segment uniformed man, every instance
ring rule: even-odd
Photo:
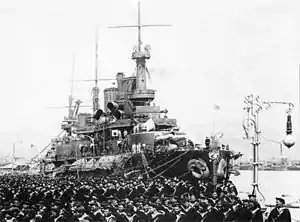
[[[277,197],[276,199],[276,203],[275,207],[270,213],[267,221],[270,222],[291,222],[291,218],[290,211],[286,208],[284,207],[285,201],[283,198]]]
[[[205,143],[206,148],[209,148],[211,140],[210,142],[210,139],[207,137],[206,136]]]
[[[259,205],[258,205],[256,201],[252,200],[249,200],[249,210],[250,210],[252,214],[251,221],[254,222],[261,222],[265,221],[263,219],[263,215]]]

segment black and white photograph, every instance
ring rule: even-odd
[[[300,222],[300,12],[300,0],[284,0],[111,0],[2,0],[0,4],[0,94],[1,107],[0,142],[0,222]]]

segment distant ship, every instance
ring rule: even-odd
[[[287,167],[287,170],[292,171],[300,171],[300,162],[296,162],[298,163],[293,163],[292,165]]]
[[[239,162],[241,163],[237,165],[237,168],[240,170],[252,170],[253,168],[252,164],[249,162]]]
[[[271,164],[266,164],[268,165],[264,166],[264,170],[267,171],[287,171],[288,169],[287,165],[285,165],[277,163],[273,163]]]
[[[288,166],[284,164],[273,162],[265,164],[263,164],[259,165],[258,169],[262,171],[285,171],[290,170]],[[253,166],[252,163],[248,162],[241,162],[238,166],[238,170],[253,170]],[[298,166],[298,170],[300,170],[300,166]],[[296,167],[292,169],[296,170]]]
[[[264,170],[267,171],[287,171],[288,169],[288,160],[286,156],[282,155],[282,151],[281,151],[279,160],[274,157],[272,161],[267,161],[264,166]]]
[[[240,170],[251,170],[251,171],[253,170],[253,166],[252,163],[248,162],[242,162],[238,165],[237,169]],[[258,168],[260,170],[264,170],[263,166],[260,165]]]

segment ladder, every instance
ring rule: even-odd
[[[147,170],[149,167],[148,162],[144,153],[144,151],[141,151],[141,156],[143,165],[147,176],[147,180],[149,177],[149,175]]]

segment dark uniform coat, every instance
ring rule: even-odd
[[[252,217],[251,222],[263,222],[263,215],[260,209],[256,209],[253,213],[252,211]]]
[[[270,222],[291,222],[291,218],[290,211],[287,209],[280,209],[274,208],[270,213],[268,218],[267,221]]]
[[[202,222],[223,222],[224,217],[222,213],[223,212],[219,212],[221,211],[214,209],[216,208],[211,208],[204,216]]]

